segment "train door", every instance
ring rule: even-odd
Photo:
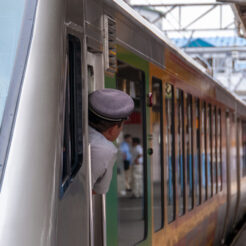
[[[107,245],[118,245],[122,246],[139,245],[149,245],[151,241],[150,237],[151,233],[150,222],[150,189],[149,183],[150,173],[150,167],[148,163],[147,151],[148,117],[148,107],[146,107],[146,96],[148,76],[148,67],[146,62],[122,48],[118,48],[117,54],[118,56],[117,71],[114,84],[112,78],[107,78],[106,84],[109,87],[115,86],[116,88],[125,92],[133,98],[135,105],[134,111],[124,125],[123,130],[116,142],[119,150],[114,173],[110,189],[107,195]]]
[[[124,91],[130,95],[134,99],[135,109],[128,121],[126,121],[121,135],[118,140],[119,148],[119,156],[117,163],[118,205],[118,245],[133,245],[145,239],[146,219],[146,202],[145,175],[147,162],[145,157],[146,149],[146,140],[145,105],[145,80],[143,72],[133,68],[124,63],[119,62],[118,71],[116,81],[116,88]],[[124,149],[126,144],[128,144],[128,153]],[[126,136],[130,136],[128,140]]]

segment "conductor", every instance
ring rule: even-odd
[[[119,135],[123,127],[124,122],[132,112],[134,108],[134,103],[131,97],[122,91],[114,89],[102,89],[92,92],[89,96],[89,142],[91,145],[91,161],[92,185],[94,194],[103,194],[108,191],[112,176],[113,167],[117,157],[117,149],[113,143]]]

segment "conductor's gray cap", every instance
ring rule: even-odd
[[[92,92],[89,96],[89,110],[97,116],[103,119],[110,121],[120,121],[126,119],[133,112],[134,108],[134,103],[131,97],[127,94],[122,91],[114,89],[102,89]]]

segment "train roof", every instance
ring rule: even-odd
[[[121,0],[113,0],[111,1],[107,0],[104,2],[106,2],[110,5],[112,5],[112,1],[113,3],[115,8],[119,10],[122,14],[126,16],[130,19],[137,25],[144,29],[152,35],[150,36],[152,36],[171,48],[173,50],[184,60],[188,63],[190,64],[201,73],[214,82],[217,88],[218,89],[223,90],[226,95],[227,96],[231,96],[234,100],[240,104],[241,105],[235,105],[233,108],[237,110],[237,108],[241,108],[241,113],[246,116],[246,103],[243,101],[236,95],[223,86],[223,84],[219,81],[211,76],[206,72],[206,68],[205,68],[197,62],[191,57],[182,50],[176,46],[175,45],[170,39],[165,36],[164,35],[157,27],[150,23],[145,19],[137,12],[128,5],[128,4]],[[224,98],[223,103],[225,103],[225,99]]]

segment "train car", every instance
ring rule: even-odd
[[[0,147],[0,246],[106,245],[110,246],[149,245],[223,245],[244,218],[246,205],[246,104],[225,89],[207,73],[205,69],[172,44],[161,32],[151,25],[121,0],[41,0],[8,0],[0,3]],[[114,144],[119,147],[126,133],[139,140],[143,154],[138,176],[140,191],[137,196],[131,189],[126,189],[125,179],[126,175],[120,154],[116,162],[109,191],[106,195],[92,195],[90,149],[88,142],[88,93],[105,87],[121,89],[133,98],[135,105],[134,111],[125,123],[122,133]],[[133,185],[136,180],[134,175],[130,175]]]

